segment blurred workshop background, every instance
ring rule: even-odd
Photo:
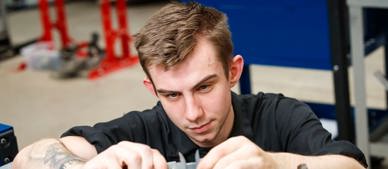
[[[18,150],[42,138],[58,137],[66,130],[75,125],[92,125],[97,122],[105,121],[118,117],[131,110],[144,110],[154,105],[157,100],[142,85],[144,74],[138,62],[130,34],[134,35],[152,14],[169,1],[165,0],[0,0],[0,166],[11,162]],[[387,95],[388,83],[386,79],[388,61],[386,52],[388,32],[388,0],[316,0],[312,1],[302,0],[257,1],[243,0],[235,1],[199,0],[198,2],[215,7],[228,15],[235,46],[235,53],[243,55],[247,64],[240,84],[232,90],[238,93],[256,93],[260,91],[283,94],[307,102],[321,119],[323,124],[333,135],[334,139],[346,139],[356,144],[364,151],[374,168],[388,168],[388,130]]]

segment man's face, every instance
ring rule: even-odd
[[[182,131],[186,133],[191,140],[200,146],[205,147],[211,147],[225,140],[229,136],[233,123],[234,114],[231,102],[231,96],[230,89],[235,82],[231,82],[236,73],[229,73],[229,78],[227,78],[221,63],[216,56],[216,52],[212,44],[204,38],[199,38],[197,46],[191,54],[181,63],[173,67],[166,71],[163,66],[158,65],[149,67],[149,72],[154,83],[157,94],[168,116]]]

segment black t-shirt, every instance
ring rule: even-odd
[[[339,154],[351,157],[360,162],[363,166],[367,166],[365,158],[362,152],[355,146],[349,142],[345,141],[335,141],[331,139],[331,134],[323,128],[317,117],[307,105],[294,99],[285,97],[279,94],[269,94],[259,93],[255,95],[237,95],[232,92],[232,103],[235,114],[233,128],[230,137],[242,135],[246,137],[266,151],[277,152],[287,152],[305,155]],[[202,158],[209,150],[208,148],[202,148],[194,144],[167,116],[161,104],[157,103],[152,109],[141,112],[136,111],[130,112],[121,117],[108,122],[98,123],[92,127],[88,126],[80,126],[72,128],[61,136],[81,136],[96,147],[98,153],[119,142],[126,140],[145,144],[160,151],[167,161],[179,161],[178,152],[181,152],[185,157],[187,161],[192,161],[196,150],[198,149]]]

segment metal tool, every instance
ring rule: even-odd
[[[193,162],[186,163],[185,157],[184,157],[182,153],[178,152],[179,157],[180,161],[181,162],[171,161],[173,162],[168,162],[168,168],[171,169],[196,169],[197,165],[200,160],[200,157],[198,149],[195,154],[195,161]]]

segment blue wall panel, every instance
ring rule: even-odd
[[[226,13],[228,16],[235,47],[234,54],[242,54],[247,64],[258,64],[307,68],[318,69],[331,69],[331,61],[329,44],[328,17],[326,0],[285,0],[271,1],[257,0],[253,1],[245,0],[234,1],[210,0],[198,0],[199,3],[214,7]]]

